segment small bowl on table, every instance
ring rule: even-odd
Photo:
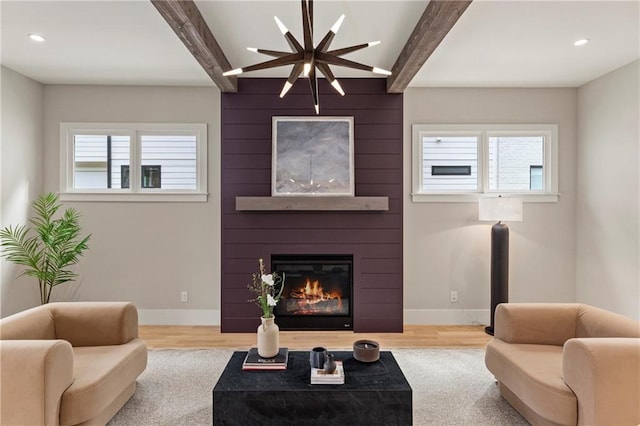
[[[363,362],[374,362],[378,361],[380,357],[379,346],[377,342],[370,340],[359,340],[353,343],[353,357],[357,360]]]

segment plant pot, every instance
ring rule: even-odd
[[[279,351],[279,327],[274,321],[274,317],[269,318],[261,317],[261,324],[257,330],[257,348],[259,356],[263,358],[271,358],[276,356]]]

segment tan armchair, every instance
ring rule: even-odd
[[[485,363],[498,382],[502,396],[530,422],[535,425],[640,425],[640,324],[620,315],[584,304],[524,304],[509,303],[498,305],[495,314],[495,335],[486,348]]]
[[[147,357],[146,345],[138,337],[138,323],[137,310],[133,304],[124,302],[72,302],[43,305],[0,320],[0,365],[1,369],[0,398],[0,425],[49,425],[106,424],[134,393],[136,385],[136,378],[146,369]]]

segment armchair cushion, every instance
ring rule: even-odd
[[[487,347],[486,360],[487,367],[495,376],[500,378],[499,382],[526,403],[536,413],[546,413],[543,417],[553,424],[568,425],[577,425],[577,413],[575,409],[577,402],[575,395],[562,379],[562,347],[550,345],[520,344],[510,344],[496,339],[491,346]]]
[[[135,383],[137,376],[146,368],[146,348],[138,339],[121,345],[105,346],[90,346],[73,348],[74,364],[74,382],[62,395],[60,418],[60,423],[74,425],[92,417],[93,413],[101,412],[115,396],[131,383]]]

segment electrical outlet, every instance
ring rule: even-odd
[[[181,302],[188,302],[189,298],[188,291],[182,291],[181,294]]]
[[[450,301],[453,302],[458,302],[458,292],[456,291],[451,291],[450,296]]]

